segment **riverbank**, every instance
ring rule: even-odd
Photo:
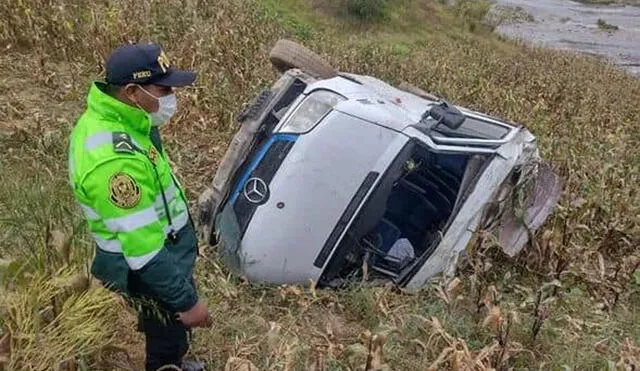
[[[528,20],[517,22],[507,22],[499,25],[496,31],[504,36],[520,40],[537,45],[563,50],[573,51],[606,59],[635,75],[640,75],[640,7],[625,5],[589,5],[567,0],[538,0],[534,1],[520,0],[496,0],[497,5],[517,9],[521,12],[528,15]],[[640,4],[640,2],[633,0],[632,3]]]

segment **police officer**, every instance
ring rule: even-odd
[[[174,69],[159,46],[155,44],[128,44],[113,51],[106,64],[106,82],[94,82],[89,91],[86,110],[73,129],[69,150],[69,174],[75,197],[82,209],[97,247],[91,270],[92,274],[106,286],[122,294],[140,311],[140,326],[146,341],[146,370],[155,370],[168,364],[186,369],[201,369],[201,365],[192,362],[187,365],[182,359],[188,348],[187,336],[191,327],[206,326],[209,322],[207,307],[198,297],[192,276],[197,250],[197,238],[183,189],[172,171],[167,154],[162,144],[158,128],[173,116],[177,108],[174,88],[190,85],[195,81],[196,73]]]

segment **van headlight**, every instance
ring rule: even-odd
[[[310,93],[283,126],[280,132],[285,133],[302,134],[311,131],[322,119],[328,113],[340,102],[346,100],[343,96],[326,90],[320,90]]]

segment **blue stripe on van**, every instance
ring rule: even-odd
[[[284,141],[295,142],[298,137],[297,135],[285,134],[276,134],[271,137],[268,140],[256,154],[249,166],[236,185],[234,189],[231,197],[229,203],[234,204],[238,197],[244,185],[249,179],[249,178],[252,173],[262,160],[265,155],[270,147],[276,142],[280,141]]]

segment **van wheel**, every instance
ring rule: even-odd
[[[305,47],[295,42],[284,39],[278,40],[270,53],[269,59],[276,69],[283,73],[290,69],[297,68],[318,78],[325,79],[335,77],[337,74],[336,70],[322,58],[312,51]]]

